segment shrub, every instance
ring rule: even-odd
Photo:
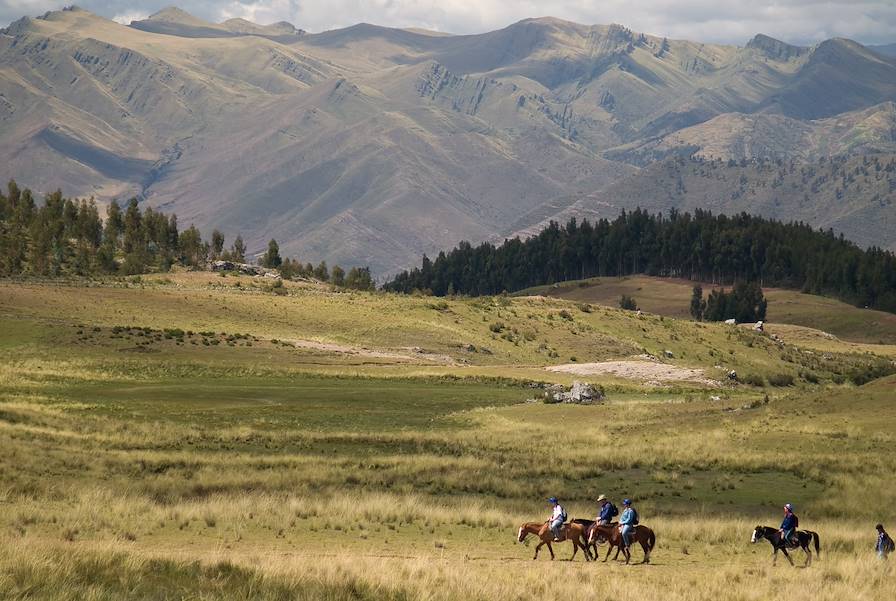
[[[637,311],[638,307],[636,301],[633,297],[624,294],[620,297],[619,304],[620,308],[625,309],[623,310]]]
[[[765,380],[762,375],[756,374],[746,374],[742,379],[743,383],[753,386],[758,387],[765,387]]]
[[[503,331],[505,327],[505,325],[501,322],[494,322],[489,325],[489,330],[494,333],[499,333]]]
[[[779,387],[788,387],[794,385],[794,378],[792,375],[784,373],[779,373],[768,376],[768,381],[772,386]]]
[[[564,309],[560,311],[559,310],[558,316],[563,319],[571,321],[573,318],[571,314],[568,310]]]

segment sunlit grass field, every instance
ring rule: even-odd
[[[3,282],[0,292],[0,598],[19,599],[758,599],[880,599],[892,597],[894,570],[874,558],[874,523],[895,523],[896,377],[883,378],[859,387],[840,377],[849,370],[884,359],[892,349],[869,344],[824,352],[800,345],[802,329],[787,330],[784,346],[751,331],[537,298],[439,299],[336,292],[317,285],[290,285],[285,296],[251,279],[184,274],[165,277],[71,283]],[[658,546],[649,566],[558,561],[572,554],[566,543],[533,563],[534,546],[515,543],[519,523],[547,517],[546,496],[560,495],[572,517],[593,517],[600,494],[635,498],[643,522],[657,531]],[[573,377],[543,370],[551,364],[630,358],[646,352],[680,365],[705,368],[718,386],[686,382],[667,385],[617,378],[580,378],[607,385],[608,401],[591,407],[525,402],[540,395],[532,382],[571,381]],[[778,525],[782,503],[796,503],[803,526],[821,534],[821,557],[808,569],[792,569],[782,557],[773,569],[769,544],[748,542],[756,524]],[[728,368],[760,375],[793,374],[793,386],[733,384],[723,376]]]

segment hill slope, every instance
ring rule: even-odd
[[[0,37],[0,175],[39,190],[63,189],[105,200],[135,194],[205,229],[220,227],[231,238],[240,230],[252,251],[260,251],[271,234],[281,241],[282,252],[307,260],[370,264],[376,272],[389,272],[463,239],[480,240],[534,224],[585,195],[633,175],[656,158],[696,148],[705,156],[781,156],[807,159],[832,154],[896,151],[893,137],[896,61],[847,40],[830,40],[811,48],[794,47],[761,35],[742,48],[646,36],[618,25],[586,26],[550,18],[526,20],[494,32],[464,37],[362,25],[311,35],[284,23],[262,26],[240,20],[211,24],[172,7],[127,27],[74,8],[12,23]],[[843,221],[844,231],[862,241],[878,241],[877,232]],[[754,141],[770,131],[782,132],[769,148]]]

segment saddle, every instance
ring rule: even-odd
[[[799,539],[798,533],[799,532],[795,531],[792,537],[784,542],[784,547],[789,550],[792,549],[797,549],[801,547],[801,543]]]

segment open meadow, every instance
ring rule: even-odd
[[[599,306],[597,298],[497,297],[453,299],[339,291],[316,283],[273,284],[265,278],[180,273],[145,277],[63,281],[0,281],[0,599],[292,599],[369,600],[704,599],[886,599],[896,591],[896,570],[874,557],[875,523],[896,524],[896,455],[896,377],[891,333],[857,336],[777,318],[763,335],[748,329]],[[617,502],[630,496],[658,539],[650,565],[571,561],[569,544],[556,545],[557,561],[516,540],[521,522],[546,519],[550,494],[559,496],[573,517],[593,518],[601,492]],[[782,503],[794,502],[803,527],[820,533],[822,551],[809,569],[792,569],[782,557],[772,568],[771,546],[749,541],[756,524],[778,525]],[[542,383],[570,384],[576,379],[603,386],[608,398],[594,405],[546,404],[540,401]],[[834,323],[840,306],[818,302],[815,310]],[[770,293],[770,315],[786,303]]]

